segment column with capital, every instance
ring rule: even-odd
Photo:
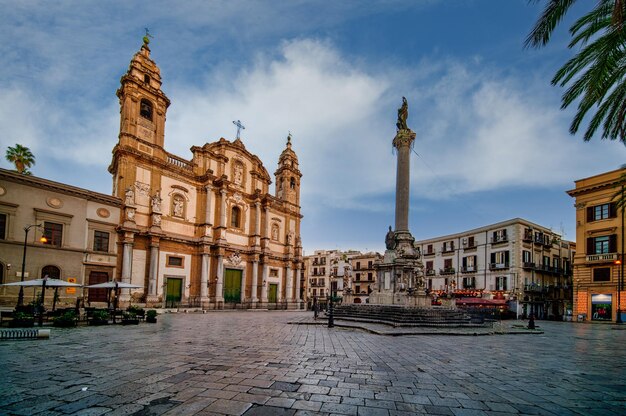
[[[295,272],[295,299],[298,304],[298,308],[300,307],[301,297],[301,283],[300,279],[301,271],[301,264],[297,262]]]
[[[286,287],[285,285],[286,293],[286,301],[288,302],[292,302],[293,300],[293,278],[292,271],[290,263],[289,262],[286,268]]]
[[[158,269],[159,247],[158,241],[151,243],[150,248],[149,278],[148,287],[148,300],[152,302],[156,302],[158,295]]]
[[[208,293],[209,279],[210,261],[210,257],[208,253],[202,253],[201,274],[201,305],[206,305],[209,300]]]
[[[127,233],[123,245],[122,272],[122,283],[131,283],[132,273],[133,249],[133,233]],[[130,301],[130,289],[122,289],[121,291],[120,300],[125,301]]]
[[[254,245],[259,247],[260,243],[261,223],[261,205],[258,201],[254,203],[255,207],[256,218],[255,219],[255,241]]]
[[[262,273],[261,299],[261,303],[266,304],[268,300],[267,296],[268,294],[268,285],[267,281],[268,277],[268,265],[267,265],[264,260],[263,264]]]
[[[224,270],[223,263],[223,255],[220,253],[217,258],[217,275],[216,290],[215,299],[216,303],[224,301],[223,294],[223,274]]]
[[[227,219],[226,204],[226,197],[227,193],[226,189],[221,189],[220,192],[221,197],[220,214],[220,228],[221,226],[220,234],[219,238],[221,239],[225,238],[225,231]]]
[[[257,293],[258,291],[258,259],[257,261],[256,256],[255,254],[255,258],[252,262],[252,279],[251,286],[252,284],[251,293],[251,301],[254,306],[258,301]]]
[[[205,186],[206,196],[205,219],[204,218],[205,225],[204,236],[211,236],[211,230],[213,223],[211,212],[213,200],[213,188],[210,184]]]

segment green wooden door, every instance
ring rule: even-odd
[[[276,303],[277,301],[278,288],[278,284],[271,284],[270,282],[269,287],[268,302],[271,303]]]
[[[226,269],[224,277],[224,301],[227,303],[239,303],[241,299],[241,285],[242,271],[240,270]]]
[[[182,297],[182,279],[174,278],[168,278],[167,280],[166,303],[166,307],[178,307]]]

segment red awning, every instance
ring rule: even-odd
[[[456,305],[474,305],[495,306],[506,306],[508,302],[504,299],[488,299],[470,297],[460,298],[456,299]]]

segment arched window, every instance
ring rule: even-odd
[[[47,265],[42,268],[41,275],[42,278],[48,276],[49,278],[60,279],[60,270],[58,267],[51,265]]]
[[[178,217],[180,218],[184,218],[185,214],[185,199],[182,195],[178,194],[175,194],[172,198],[172,204],[171,208],[172,216]]]
[[[231,227],[236,228],[240,228],[241,226],[241,209],[236,206],[232,208],[231,213]]]
[[[153,113],[153,108],[152,104],[149,100],[145,99],[142,99],[140,103],[140,114],[142,117],[152,121]]]
[[[296,178],[292,177],[290,179],[290,187],[291,189],[295,189],[296,183],[295,179]]]
[[[150,76],[146,74],[144,74],[144,82],[145,84],[149,84],[150,82]]]

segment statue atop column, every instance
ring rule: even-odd
[[[397,130],[408,130],[407,122],[408,114],[408,104],[407,100],[403,95],[402,100],[402,104],[400,108],[398,110],[398,117],[396,125],[397,126]]]
[[[395,248],[396,244],[395,238],[395,234],[392,230],[392,226],[389,226],[389,229],[387,235],[386,233],[385,241],[386,247],[388,250],[392,250]]]

